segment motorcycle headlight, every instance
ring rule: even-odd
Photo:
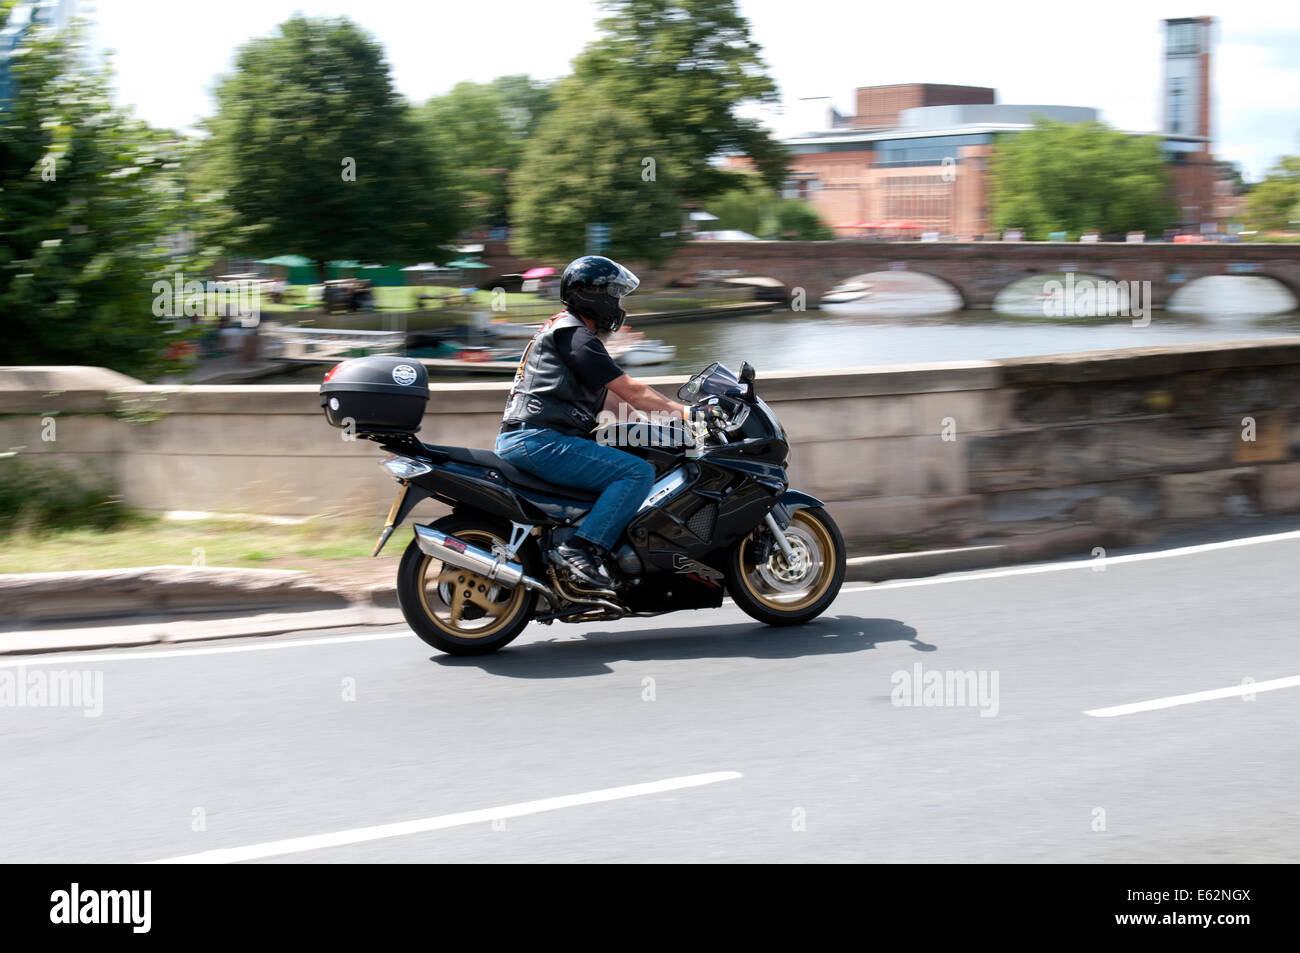
[[[430,472],[432,468],[429,464],[399,455],[382,461],[381,465],[393,475],[399,479],[408,480]]]

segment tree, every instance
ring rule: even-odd
[[[439,257],[440,247],[458,233],[458,204],[432,142],[422,134],[409,106],[394,90],[381,46],[348,19],[309,19],[297,15],[281,25],[276,35],[251,41],[238,51],[234,72],[221,80],[215,92],[219,110],[209,121],[211,161],[206,178],[227,214],[214,219],[216,230],[232,250],[257,257],[296,252],[314,260],[324,278],[326,261],[340,257],[371,261],[413,261]]]
[[[832,230],[822,222],[815,209],[807,202],[797,199],[787,199],[775,203],[768,207],[759,226],[759,235],[764,238],[792,240],[830,240],[833,236]]]
[[[1096,121],[1072,124],[1040,119],[1031,130],[998,136],[991,162],[991,193],[994,226],[999,230],[1011,227],[1023,228],[1026,238],[1046,239],[1051,232],[1064,232],[1076,236],[1089,229],[1111,234],[1133,230],[1160,231],[1172,219],[1171,180],[1157,136],[1131,136]]]
[[[505,104],[505,115],[513,133],[519,140],[525,141],[534,135],[541,122],[555,108],[555,86],[551,82],[536,80],[524,74],[516,74],[495,78],[490,85],[503,97]]]
[[[553,106],[551,87],[519,74],[499,78],[488,84],[458,83],[447,95],[431,98],[419,111],[419,118],[436,151],[444,158],[456,191],[461,195],[467,215],[466,226],[508,224],[508,177],[517,168],[527,141]]]
[[[93,68],[79,58],[80,34],[76,27],[58,35],[34,27],[11,60],[16,96],[0,113],[0,313],[6,318],[5,362],[22,364],[91,364],[150,379],[171,366],[163,350],[178,337],[174,318],[153,316],[153,282],[188,264],[174,253],[184,197],[178,161],[184,151],[175,135],[149,127],[112,106],[108,70]]]
[[[1225,159],[1219,159],[1214,162],[1220,180],[1226,180],[1232,183],[1232,195],[1239,195],[1249,190],[1243,176],[1240,163]]]
[[[1292,227],[1300,218],[1300,156],[1282,157],[1267,174],[1264,180],[1254,186],[1249,194],[1247,205],[1252,224],[1260,229],[1273,230],[1284,230]]]
[[[682,221],[682,201],[675,187],[677,175],[675,162],[643,162],[656,155],[667,155],[647,123],[636,114],[572,78],[562,84],[555,111],[542,122],[512,180],[515,235],[521,254],[565,260],[587,252],[587,225],[604,222],[610,228],[607,255],[633,260],[661,261],[674,248]],[[600,135],[581,138],[575,151],[574,128],[599,129]]]
[[[709,202],[708,210],[719,218],[712,226],[719,230],[739,230],[755,235],[759,234],[760,226],[767,211],[778,199],[777,194],[766,188],[759,177],[755,175],[743,176],[743,185],[728,190]]]
[[[685,199],[701,203],[736,185],[735,176],[709,162],[721,154],[734,153],[750,157],[770,188],[777,188],[786,175],[786,152],[756,120],[739,116],[736,109],[744,104],[776,102],[776,88],[734,0],[604,0],[609,15],[599,23],[604,35],[588,46],[575,62],[575,78],[608,100],[642,116],[663,150],[654,156],[661,165],[669,156],[679,171]],[[604,132],[590,123],[579,123],[565,149],[567,153],[581,149]]]

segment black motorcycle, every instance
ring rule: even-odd
[[[575,533],[599,494],[548,482],[514,467],[489,450],[425,444],[416,438],[429,396],[426,368],[414,359],[373,356],[344,361],[328,373],[319,393],[329,423],[377,443],[394,455],[382,463],[401,484],[373,556],[418,503],[430,497],[452,507],[452,513],[427,525],[418,525],[400,563],[396,592],[405,618],[418,637],[451,655],[485,654],[504,647],[530,622],[586,622],[719,606],[726,594],[751,617],[771,625],[800,625],[822,614],[838,595],[845,573],[845,548],[841,534],[819,499],[788,488],[786,469],[789,447],[778,418],[754,392],[754,370],[746,362],[738,376],[715,362],[680,388],[677,398],[699,410],[697,423],[607,422],[594,437],[644,458],[655,467],[656,482],[611,553],[612,592],[583,591],[547,556],[552,548]]]

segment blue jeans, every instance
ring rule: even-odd
[[[494,451],[508,463],[543,479],[560,485],[602,491],[597,501],[582,521],[578,536],[607,550],[611,549],[648,494],[654,481],[654,468],[650,463],[629,453],[583,438],[545,429],[523,429],[498,435]]]

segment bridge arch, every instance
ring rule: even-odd
[[[1109,268],[1092,271],[1055,271],[1048,268],[1026,267],[1020,275],[1001,287],[992,299],[992,310],[1005,315],[1023,317],[1095,318],[1128,317],[1137,309],[1153,305],[1143,286],[1134,287],[1133,279],[1117,278]]]
[[[1227,314],[1231,313],[1282,314],[1300,309],[1300,289],[1281,276],[1254,272],[1239,274],[1202,275],[1178,286],[1166,301],[1166,310],[1179,313]]]
[[[824,290],[818,303],[822,307],[867,314],[875,313],[895,315],[915,314],[919,315],[945,313],[967,309],[970,305],[965,290],[945,276],[924,268],[909,267],[905,269],[873,270],[861,271]],[[852,285],[867,285],[865,296],[854,300],[841,302],[826,299],[829,294],[833,300],[836,290],[843,289],[852,295]]]

